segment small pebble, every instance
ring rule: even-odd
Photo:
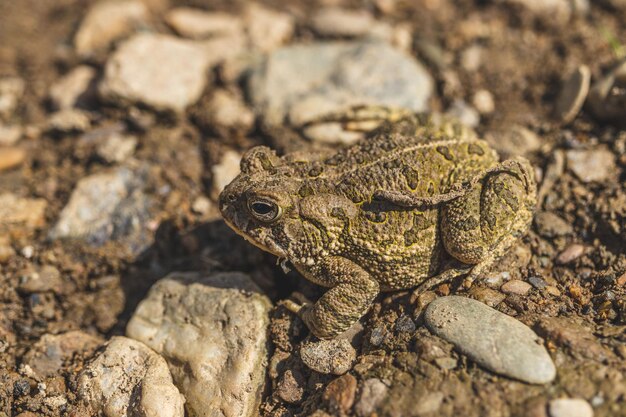
[[[35,270],[26,271],[22,272],[18,289],[22,292],[28,294],[40,292],[51,291],[57,294],[62,293],[63,281],[60,272],[56,267],[49,265],[45,265]]]
[[[401,332],[406,332],[411,333],[415,331],[416,330],[416,326],[414,322],[410,317],[406,315],[402,315],[396,322],[395,327],[396,331]]]
[[[108,163],[117,163],[122,162],[130,157],[135,151],[138,142],[136,137],[128,135],[124,135],[118,132],[114,132],[101,143],[97,147],[96,151],[98,155]]]
[[[589,91],[591,76],[591,70],[585,65],[581,65],[570,75],[564,83],[556,103],[555,113],[560,120],[564,123],[568,123],[574,120],[576,116],[581,110]]]
[[[12,169],[17,167],[22,164],[26,157],[26,151],[20,148],[14,147],[0,147],[0,172]]]
[[[582,149],[569,150],[566,152],[567,166],[580,180],[586,183],[607,181],[614,176],[616,172],[615,157],[613,153],[604,146],[593,149],[586,150]]]
[[[306,366],[315,371],[324,374],[332,374],[339,375],[344,374],[350,370],[356,358],[356,351],[347,340],[339,339],[332,339],[328,340],[323,340],[312,342],[304,342],[300,349],[300,355],[302,360]]]
[[[484,48],[479,45],[472,45],[463,51],[461,55],[461,65],[463,69],[469,72],[475,72],[481,67],[483,59],[484,52]]]
[[[471,106],[462,100],[455,100],[450,107],[446,112],[446,114],[455,118],[461,123],[466,126],[473,128],[477,127],[480,122],[480,116],[478,112]]]
[[[584,245],[575,243],[570,245],[562,252],[558,255],[556,260],[558,264],[564,265],[569,263],[577,259],[583,255],[585,250]]]
[[[496,373],[530,383],[543,384],[552,381],[556,375],[556,368],[550,356],[536,334],[528,327],[514,318],[493,309],[478,301],[458,296],[449,296],[437,299],[428,306],[425,313],[425,323],[429,330],[452,344],[461,352],[480,365]]]
[[[212,206],[211,200],[208,198],[204,196],[198,196],[193,202],[191,208],[194,213],[202,215],[206,215],[210,210]]]
[[[383,343],[387,336],[387,332],[385,328],[381,326],[377,327],[375,327],[372,331],[370,335],[370,343],[374,346],[379,346]]]
[[[532,276],[528,278],[528,282],[533,286],[538,289],[542,289],[546,287],[547,285],[546,281],[541,278],[541,277],[536,276]]]
[[[24,93],[26,85],[25,81],[21,78],[8,76],[0,78],[0,116],[9,118],[14,112],[18,106],[20,99]]]
[[[456,359],[451,357],[440,357],[442,358],[437,358],[434,360],[436,365],[441,369],[444,370],[451,370],[455,368],[456,368],[457,364],[458,363]]]
[[[299,371],[288,369],[284,373],[278,383],[276,389],[276,394],[284,401],[288,403],[295,404],[299,403],[303,399],[304,387],[306,382],[303,376]]]
[[[493,95],[487,90],[481,89],[474,94],[472,98],[472,104],[480,114],[489,114],[494,112],[495,108],[495,104]]]
[[[556,287],[552,285],[547,285],[544,289],[547,293],[556,297],[559,297],[561,294],[560,290]]]
[[[550,417],[593,417],[594,413],[592,408],[588,402],[582,399],[576,398],[560,398],[549,401],[548,408]]]
[[[93,83],[96,76],[96,70],[88,65],[83,65],[77,67],[57,81],[52,85],[49,92],[49,96],[52,106],[55,110],[68,109],[85,103],[88,98],[92,98],[96,95],[93,89]]]
[[[535,215],[534,222],[540,235],[549,238],[568,235],[573,233],[573,226],[556,214],[552,212],[540,212]]]
[[[372,15],[364,9],[356,10],[345,9],[333,7],[321,9],[315,13],[312,19],[312,27],[320,36],[348,37],[355,37],[364,35],[370,30],[375,22]]]
[[[525,295],[529,292],[532,287],[532,285],[524,281],[518,280],[511,280],[502,285],[501,289],[504,293],[508,294]]]
[[[212,196],[217,197],[222,190],[239,174],[240,168],[241,154],[232,150],[227,150],[222,157],[219,163],[212,166],[211,170],[213,178],[213,183]]]
[[[388,387],[379,379],[375,378],[371,378],[366,380],[362,383],[358,399],[354,407],[354,410],[357,416],[362,417],[369,417],[374,412],[376,408],[387,395]]]
[[[291,14],[271,9],[260,4],[248,2],[244,14],[244,26],[247,32],[249,40],[253,47],[263,52],[267,52],[277,48],[287,42],[293,35],[295,28],[295,19]]]
[[[0,146],[9,146],[13,145],[19,141],[22,136],[23,132],[23,128],[18,125],[5,125],[0,123]]]
[[[477,300],[491,307],[494,307],[501,303],[506,297],[504,294],[499,291],[487,287],[473,286],[470,291],[471,296]]]
[[[64,133],[74,133],[86,131],[90,128],[91,123],[89,115],[83,111],[75,109],[66,109],[52,114],[48,120],[48,130],[53,132]]]
[[[165,17],[165,21],[175,32],[184,37],[194,39],[202,39],[214,36],[236,35],[243,31],[243,26],[241,21],[237,16],[221,12],[208,12],[202,9],[186,7],[179,7],[168,11]]]
[[[354,403],[357,385],[356,378],[350,374],[345,374],[330,382],[325,389],[322,398],[328,404],[330,409],[334,411],[339,411],[342,415],[348,412],[352,407]]]

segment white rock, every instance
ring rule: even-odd
[[[472,98],[472,103],[478,112],[482,114],[488,114],[492,113],[495,109],[495,104],[493,95],[487,90],[482,89],[477,91]]]
[[[388,389],[386,385],[380,380],[376,378],[371,378],[366,380],[365,380],[361,386],[359,397],[354,407],[355,413],[360,417],[368,417],[373,413],[380,402],[386,397]]]
[[[208,12],[201,9],[185,7],[180,7],[170,10],[165,17],[165,21],[175,32],[184,37],[194,39],[203,39],[214,36],[233,35],[240,34],[243,30],[243,25],[241,19],[237,16],[231,14],[220,12]]]
[[[219,163],[212,166],[211,170],[212,170],[213,183],[212,194],[216,198],[222,190],[240,173],[240,163],[242,155],[234,150],[227,150],[222,157]]]
[[[167,35],[145,33],[136,35],[123,43],[109,59],[105,68],[105,75],[100,87],[100,92],[103,97],[119,104],[127,104],[142,103],[158,110],[167,110],[181,112],[200,97],[208,81],[208,70],[214,60],[206,46],[198,42],[183,40]]]
[[[250,42],[253,47],[266,52],[274,49],[286,43],[292,37],[295,26],[295,19],[290,14],[273,10],[266,7],[258,3],[249,3],[244,13],[244,21]]]
[[[56,110],[65,109],[74,107],[86,99],[90,92],[91,87],[96,75],[96,70],[89,66],[83,65],[74,69],[55,83],[50,89],[49,94],[50,99],[53,106]]]
[[[591,405],[583,399],[577,398],[559,398],[550,401],[548,407],[550,417],[593,417],[594,414]]]
[[[258,407],[265,380],[265,369],[267,362],[267,327],[269,323],[268,314],[271,304],[246,274],[238,273],[224,273],[208,276],[197,273],[174,273],[156,283],[147,296],[139,305],[127,327],[127,335],[143,342],[164,356],[168,362],[175,382],[187,400],[186,407],[190,416],[236,416],[249,417],[258,415]]]
[[[455,100],[450,107],[446,112],[446,114],[458,120],[462,124],[467,126],[473,128],[477,127],[480,122],[480,116],[478,112],[472,107],[462,100]]]
[[[84,111],[76,109],[65,109],[52,114],[47,121],[47,128],[51,131],[65,133],[82,132],[88,130],[92,124],[88,113]]]
[[[7,117],[11,116],[17,107],[20,99],[24,93],[25,87],[25,81],[18,77],[5,77],[0,79],[0,117]]]
[[[102,142],[98,145],[96,151],[99,156],[109,163],[118,163],[124,161],[133,154],[137,145],[137,138],[134,136],[121,134],[120,132],[114,132]]]
[[[5,125],[0,122],[0,146],[10,146],[16,144],[22,136],[23,132],[23,128],[18,125]]]
[[[142,343],[123,337],[115,336],[108,342],[104,351],[79,374],[78,381],[78,397],[96,413],[109,417],[139,416],[144,417],[183,417],[185,400],[173,383],[167,364],[163,358]]]
[[[139,25],[147,21],[148,17],[148,10],[142,1],[138,0],[103,0],[96,3],[90,8],[82,22],[74,38],[74,45],[76,50],[79,55],[89,55],[101,50],[107,49],[112,43],[112,42],[129,34]]]
[[[314,30],[319,34],[323,36],[350,37],[357,37],[367,34],[375,23],[373,16],[367,11],[363,9],[356,10],[346,9],[335,7],[327,7],[317,11],[312,18],[312,25]]]
[[[240,96],[223,89],[219,89],[214,91],[206,108],[209,117],[218,131],[222,130],[226,132],[237,132],[244,134],[248,132],[253,127],[255,119],[254,113],[246,105],[244,101]]]
[[[610,150],[603,146],[593,149],[587,150],[583,149],[567,150],[566,155],[568,168],[580,179],[584,182],[601,182],[606,181],[615,176],[617,170],[615,162],[615,156]]]

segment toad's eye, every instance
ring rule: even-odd
[[[256,199],[251,199],[248,203],[249,210],[254,217],[260,221],[265,222],[271,222],[276,220],[282,215],[282,211],[278,205],[274,202],[266,200]]]

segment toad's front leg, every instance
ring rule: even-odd
[[[343,257],[334,256],[326,259],[312,271],[302,271],[307,275],[315,274],[312,280],[320,282],[332,287],[313,305],[305,305],[297,312],[315,336],[324,339],[332,338],[344,332],[365,314],[379,292],[379,285],[368,272],[353,262]]]

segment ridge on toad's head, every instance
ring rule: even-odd
[[[297,208],[299,180],[294,178],[291,167],[280,159],[273,150],[263,146],[258,146],[247,151],[242,158],[240,166],[241,172],[221,193],[219,199],[220,210],[226,222],[230,227],[249,241],[262,249],[281,257],[287,257],[288,242],[284,237],[283,231],[285,223],[300,217]]]

